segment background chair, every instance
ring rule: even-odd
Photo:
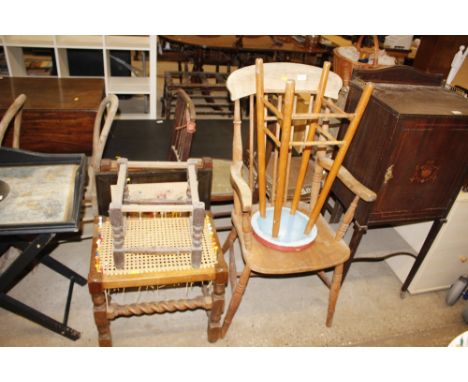
[[[0,146],[1,146],[8,127],[14,118],[14,125],[12,145],[13,148],[19,148],[20,144],[20,131],[21,125],[22,113],[25,103],[27,99],[26,95],[20,94],[15,100],[8,109],[2,118],[0,122]]]
[[[214,343],[221,335],[221,318],[224,307],[224,292],[227,281],[227,267],[222,254],[214,225],[207,211],[204,222],[202,259],[200,267],[193,266],[191,256],[183,252],[177,253],[125,253],[125,265],[120,269],[116,268],[113,258],[112,244],[109,248],[109,239],[112,235],[106,218],[101,226],[96,218],[88,281],[90,292],[94,306],[94,316],[99,335],[99,346],[112,346],[110,327],[110,321],[121,316],[127,317],[148,314],[201,309],[207,310],[208,318],[207,340]],[[124,304],[113,301],[111,292],[126,290],[157,289],[164,286],[188,286],[193,284],[200,285],[203,294],[190,298],[138,302]],[[149,167],[128,173],[130,184],[137,186],[141,183],[187,182],[187,169],[183,167],[187,162],[179,162],[174,167],[174,162],[138,162],[137,166]],[[110,185],[117,183],[117,172],[97,172],[96,179],[100,212],[107,216],[111,194]],[[205,208],[209,206],[211,185],[211,162],[202,160],[197,172],[199,198],[205,203]],[[146,219],[154,220],[156,216],[141,216],[135,218],[137,226]],[[161,216],[155,220],[168,218],[177,223],[182,217]],[[165,244],[170,243],[173,233],[168,233],[164,239]],[[145,245],[138,241],[133,243],[143,247]],[[147,240],[147,235],[142,235],[143,240]],[[132,167],[131,161],[128,167]]]
[[[117,96],[113,94],[110,94],[101,101],[95,120],[93,132],[93,139],[92,154],[88,168],[89,181],[87,191],[85,197],[86,200],[91,200],[93,216],[97,216],[98,210],[96,195],[95,174],[99,171],[103,154],[111,127],[119,106],[119,101]]]
[[[196,132],[196,111],[190,96],[182,89],[176,89],[176,102],[171,134],[171,141],[168,156],[168,161],[186,161],[189,157],[194,133]]]
[[[230,170],[234,189],[234,210],[232,214],[233,228],[223,246],[223,252],[230,250],[229,277],[233,293],[224,319],[222,335],[226,334],[239,305],[252,272],[268,275],[290,275],[315,271],[330,290],[326,325],[331,326],[342,277],[343,265],[350,255],[349,248],[342,239],[350,223],[359,200],[373,201],[376,195],[355,179],[345,168],[340,165],[363,113],[373,88],[369,85],[355,112],[347,114],[331,101],[337,98],[342,82],[337,75],[329,72],[329,63],[324,64],[324,70],[300,64],[276,63],[264,64],[257,60],[257,65],[243,68],[231,74],[227,83],[235,109],[234,118],[233,163]],[[312,245],[292,251],[274,248],[258,238],[253,231],[251,223],[252,215],[257,211],[261,212],[269,205],[275,205],[275,212],[285,205],[288,176],[291,163],[291,150],[294,146],[302,148],[301,166],[298,173],[292,202],[288,204],[292,210],[298,210],[309,216],[309,224],[316,225],[318,233]],[[323,205],[335,176],[354,192],[355,198],[338,229],[334,231],[320,214]],[[245,181],[241,174],[244,152],[242,145],[240,111],[240,100],[244,97],[249,97],[252,110],[255,102],[256,136],[257,141],[256,158],[254,162],[254,128],[253,112],[251,118],[249,138],[249,182]],[[273,172],[273,184],[277,186],[275,192],[266,193],[266,169],[265,146],[268,139],[279,148],[279,158]],[[351,120],[346,138],[339,142],[329,134],[327,125],[332,117]],[[301,202],[301,191],[312,154],[316,155],[313,165],[313,178],[309,203]],[[300,142],[294,142],[291,138],[294,124],[306,120],[310,121],[306,138]],[[233,243],[238,237],[245,266],[238,280]],[[305,113],[294,112],[294,106],[305,93],[311,95],[314,101]],[[334,145],[341,147],[334,161],[325,155],[326,148]],[[270,132],[265,125],[270,122],[279,124],[280,137]],[[259,204],[254,206],[252,195],[258,184]],[[329,280],[324,271],[334,269],[333,280]],[[269,101],[277,99],[276,105]]]
[[[180,88],[175,91],[176,96],[177,96],[172,127],[170,148],[169,146],[168,160],[173,161],[185,161],[189,158],[193,139],[196,132],[197,116],[196,108],[189,94]],[[231,203],[233,200],[233,193],[230,181],[230,169],[231,161],[226,159],[212,158],[213,172],[212,178],[211,201],[215,203]],[[212,216],[216,219],[230,216],[230,213],[220,212],[214,212]],[[229,230],[231,227],[218,227],[218,230]]]

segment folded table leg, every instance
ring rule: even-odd
[[[87,280],[61,263],[47,255],[43,256],[40,260],[40,255],[48,245],[52,242],[56,235],[52,233],[38,235],[28,245],[23,247],[23,251],[19,256],[6,270],[0,277],[0,307],[26,318],[52,331],[62,335],[70,339],[75,340],[80,337],[80,333],[66,325],[67,324],[71,298],[71,293],[73,289],[72,285],[77,282],[81,285],[85,285]],[[17,280],[24,272],[24,270],[32,265],[38,259],[50,268],[64,276],[70,279],[70,283],[63,323],[57,321],[37,310],[11,297],[6,294],[12,287]]]

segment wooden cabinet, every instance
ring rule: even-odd
[[[91,154],[94,123],[97,111],[104,94],[104,83],[103,79],[51,78],[28,78],[5,77],[0,79],[0,119],[17,96],[23,93],[27,95],[27,99],[23,112],[20,137],[20,148],[27,150],[51,153],[81,153]],[[5,138],[5,145],[9,146],[11,143],[13,130],[10,126]]]
[[[369,187],[378,193],[377,199],[372,206],[362,204],[356,214],[358,221],[362,224],[371,224],[390,222],[394,223],[445,217],[460,188],[468,158],[468,100],[440,87],[411,85],[387,84],[376,84],[374,92],[344,163],[354,175]],[[356,81],[351,84],[346,109],[354,111],[363,87]],[[343,194],[341,188],[335,192],[339,195]]]
[[[106,94],[114,94],[126,97],[135,96],[139,99],[143,96],[149,99],[147,110],[140,113],[126,112],[124,106],[127,102],[120,102],[120,112],[117,118],[128,119],[156,119],[157,113],[157,102],[156,85],[157,81],[156,70],[156,36],[152,35],[143,36],[121,35],[5,35],[0,37],[0,45],[3,49],[5,55],[9,77],[29,77],[25,66],[24,53],[24,48],[47,48],[51,50],[53,58],[56,64],[57,78],[70,78],[70,66],[68,60],[67,50],[72,49],[79,51],[95,51],[98,55],[102,55],[102,71]],[[131,76],[116,76],[111,69],[111,62],[118,62],[118,57],[113,56],[112,51],[127,51],[148,53],[149,61],[149,72],[142,70],[137,72],[137,68],[131,68]]]
[[[441,226],[459,192],[468,168],[468,100],[439,86],[432,86],[415,84],[375,83],[375,89],[344,163],[347,168],[362,182],[378,194],[377,200],[371,204],[361,203],[356,212],[356,222],[361,231],[361,237],[366,227],[402,224],[429,220],[436,221]],[[346,105],[346,110],[354,110],[363,88],[363,81],[356,79],[352,81]],[[348,206],[352,197],[344,186],[336,181],[332,192],[344,206]],[[353,237],[356,252],[360,238],[355,229]],[[438,230],[435,226],[431,235],[436,235]],[[344,133],[345,127],[339,133]]]
[[[458,52],[460,45],[468,46],[468,35],[425,35],[421,37],[421,42],[414,61],[414,67],[430,73],[441,73],[445,79],[451,69],[451,65],[454,55]]]

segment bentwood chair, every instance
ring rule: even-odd
[[[10,106],[2,118],[0,122],[0,146],[1,146],[7,130],[12,120],[14,119],[14,126],[12,144],[12,148],[19,148],[20,144],[20,134],[22,115],[23,108],[25,103],[27,99],[26,95],[20,94]]]
[[[85,199],[91,200],[93,215],[95,217],[98,213],[95,179],[95,175],[100,169],[102,158],[110,131],[119,106],[119,101],[117,96],[113,94],[108,94],[101,102],[96,115],[93,132],[92,154],[88,168],[89,183]]]
[[[309,272],[315,272],[330,290],[326,325],[331,326],[342,279],[343,265],[350,256],[350,250],[343,238],[359,201],[370,202],[377,196],[352,176],[341,164],[372,92],[372,84],[368,85],[354,113],[346,113],[333,103],[343,83],[338,75],[329,71],[329,63],[325,63],[323,69],[302,64],[286,63],[264,63],[259,59],[255,65],[242,68],[232,73],[226,82],[234,105],[233,163],[231,167],[231,177],[234,190],[234,209],[232,213],[233,228],[223,246],[223,253],[229,251],[229,277],[232,295],[223,323],[222,336],[226,334],[240,303],[251,274],[264,275],[291,275]],[[271,237],[276,238],[280,229],[289,229],[281,223],[283,207],[289,207],[291,215],[301,211],[308,218],[304,235],[317,227],[317,235],[314,241],[306,246],[289,248],[287,244],[276,246],[253,229],[252,219],[257,211],[262,219],[268,207],[274,210]],[[355,193],[355,197],[337,230],[333,230],[321,215],[321,211],[331,186],[336,177]],[[250,117],[249,148],[242,148],[240,101],[247,96],[250,100],[251,110]],[[345,139],[338,141],[328,132],[328,125],[331,118],[351,121]],[[278,148],[273,156],[272,184],[275,188],[267,192],[265,147],[268,141]],[[290,179],[292,148],[301,148],[300,167],[294,179]],[[313,168],[312,182],[308,203],[303,201],[302,189],[309,166]],[[244,267],[238,278],[233,244],[237,238],[239,242],[244,262]],[[294,125],[307,123],[307,133],[304,140],[296,141],[292,140]],[[241,173],[245,150],[249,152],[249,180],[245,181]],[[336,145],[339,149],[334,160],[327,156],[327,149]],[[287,199],[288,182],[294,182],[292,201]],[[296,106],[307,101],[306,112],[298,112]],[[253,204],[253,193],[258,187],[258,204]],[[334,270],[333,279],[329,281],[325,270]],[[269,122],[277,125],[273,132],[268,128]],[[258,144],[254,148],[254,135]]]

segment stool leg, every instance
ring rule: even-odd
[[[208,331],[208,342],[216,342],[220,338],[222,325],[221,324],[221,317],[224,310],[225,294],[225,282],[218,282],[213,286],[212,301],[212,307],[209,318]]]
[[[104,292],[92,294],[92,299],[94,307],[93,309],[94,317],[98,332],[98,336],[99,346],[105,346],[109,347],[112,346],[112,341],[110,329],[110,325],[109,321],[107,317],[107,311],[106,300]]]
[[[340,264],[335,267],[332,283],[329,294],[329,301],[327,318],[326,323],[326,327],[331,327],[335,310],[336,304],[338,297],[340,289],[343,272],[343,264]]]

